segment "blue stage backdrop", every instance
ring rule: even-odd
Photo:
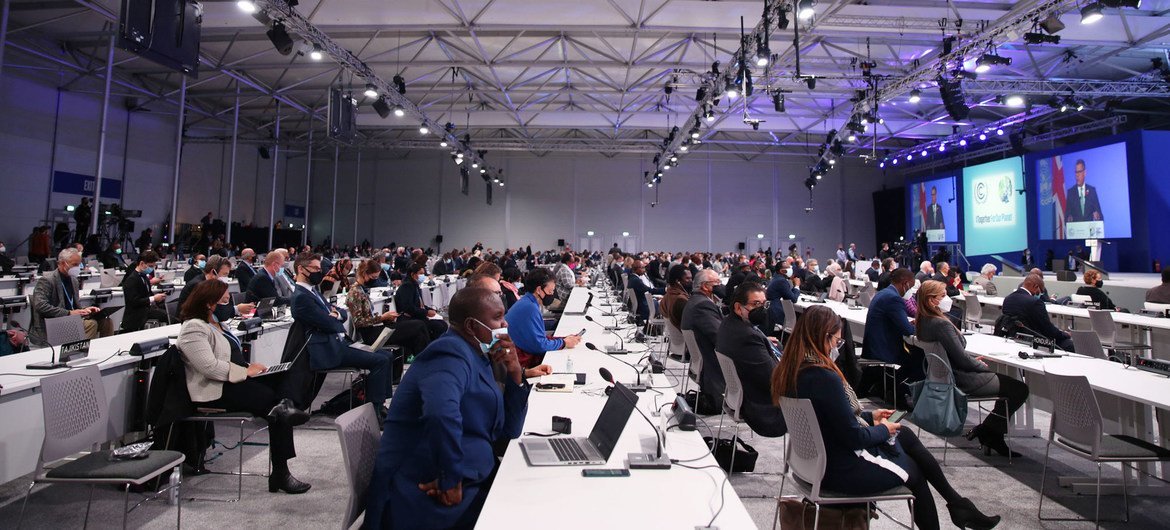
[[[1036,194],[1038,233],[1041,240],[1064,239],[1077,239],[1127,238],[1132,236],[1130,215],[1129,174],[1125,141],[1089,149],[1039,157],[1034,161],[1038,190]]]

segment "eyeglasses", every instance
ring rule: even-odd
[[[833,347],[834,348],[839,348],[843,346],[845,342],[842,337],[832,334],[827,334],[826,336],[835,341]]]
[[[759,307],[770,308],[770,301],[764,301],[762,302],[749,302],[746,306],[750,309],[754,309]]]

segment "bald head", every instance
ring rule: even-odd
[[[1029,274],[1025,279],[1022,285],[1024,288],[1034,295],[1044,291],[1044,280],[1039,274]]]
[[[245,261],[250,263],[254,260],[256,252],[251,248],[246,248],[241,251],[240,257]]]
[[[473,287],[482,288],[491,291],[497,295],[501,294],[502,290],[498,280],[489,274],[476,273],[468,280],[467,287]]]
[[[489,327],[499,327],[492,323],[503,320],[503,304],[498,294],[482,287],[469,285],[455,293],[449,305],[449,320],[451,325],[462,331],[473,334],[477,331],[469,326],[476,326],[468,321],[471,319],[475,319]]]

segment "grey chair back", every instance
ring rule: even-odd
[[[650,320],[659,320],[661,317],[659,305],[654,298],[653,294],[648,291],[644,294],[645,302],[647,305]]]
[[[245,303],[247,295],[246,292],[233,292],[230,296],[232,305],[237,305]],[[242,286],[246,289],[247,286]]]
[[[859,296],[859,303],[864,307],[869,307],[872,301],[873,295],[872,291],[863,291]]]
[[[166,310],[170,323],[180,323],[180,305],[178,300],[164,302]]]
[[[1076,353],[1102,359],[1109,359],[1099,337],[1095,331],[1089,330],[1069,330],[1069,331]]]
[[[80,341],[86,339],[83,317],[79,315],[67,315],[67,316],[45,319],[46,339],[49,345],[54,346],[59,346],[63,344]]]
[[[1113,345],[1115,341],[1116,327],[1113,317],[1113,311],[1088,309],[1090,319],[1091,327],[1097,334],[1102,344],[1107,345]]]
[[[339,436],[342,455],[350,490],[350,494],[345,518],[342,521],[342,528],[347,529],[354,523],[363,510],[379,444],[380,432],[376,414],[372,404],[367,403],[337,417],[334,422]]]
[[[821,484],[826,468],[826,458],[824,442],[815,411],[810,400],[782,397],[779,402],[788,432],[787,451],[785,457],[785,464],[795,477],[811,485],[811,498],[818,499],[821,494]]]
[[[635,295],[633,289],[626,288],[623,293],[623,301],[626,307],[627,312],[635,313],[637,308]]]
[[[686,343],[681,330],[674,326],[670,320],[666,318],[665,325],[669,348],[669,353],[672,355],[682,357],[686,355],[688,344]]]
[[[785,317],[784,330],[787,333],[791,333],[797,320],[795,306],[792,301],[783,298],[781,301]]]
[[[914,343],[924,351],[926,363],[926,379],[931,382],[935,382],[948,383],[953,382],[953,373],[944,347],[938,342],[924,341],[920,339]]]
[[[725,382],[725,389],[724,408],[726,413],[736,422],[742,421],[741,416],[741,409],[743,398],[743,391],[742,386],[734,361],[720,352],[716,351],[716,357],[723,374]]]
[[[96,444],[106,440],[108,429],[107,402],[99,370],[96,365],[88,365],[45,377],[41,381],[41,388],[45,431],[40,458],[37,464],[37,474],[41,471],[44,463],[56,461],[79,452],[93,449]]]
[[[697,344],[693,330],[681,330],[686,347],[690,352],[690,365],[689,372],[699,382],[703,367],[703,356]]]
[[[1099,455],[1102,435],[1102,424],[1100,408],[1086,376],[1080,375],[1064,375],[1045,373],[1044,377],[1050,392],[1053,406],[1049,439],[1056,437],[1087,447],[1091,447],[1094,459]]]
[[[977,295],[972,293],[965,293],[963,296],[965,304],[965,321],[973,323],[979,323],[982,318],[982,307]]]

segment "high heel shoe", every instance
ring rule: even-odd
[[[272,408],[267,417],[270,421],[286,423],[294,427],[301,425],[307,422],[310,416],[308,412],[297,408],[290,398],[283,398],[277,405]]]
[[[280,491],[290,494],[299,494],[307,492],[311,488],[310,484],[300,481],[294,477],[288,472],[280,473],[274,472],[269,476],[268,485],[269,491],[273,493]]]
[[[1003,457],[1018,458],[1022,456],[1019,452],[1011,451],[1006,442],[1004,434],[992,432],[980,425],[971,430],[966,436],[968,440],[977,438],[983,451],[986,456],[990,456],[992,451]]]
[[[997,526],[1001,519],[1000,515],[990,516],[982,514],[974,505],[972,501],[967,498],[963,498],[958,501],[947,505],[950,516],[953,524],[960,528],[979,530],[989,530]]]

